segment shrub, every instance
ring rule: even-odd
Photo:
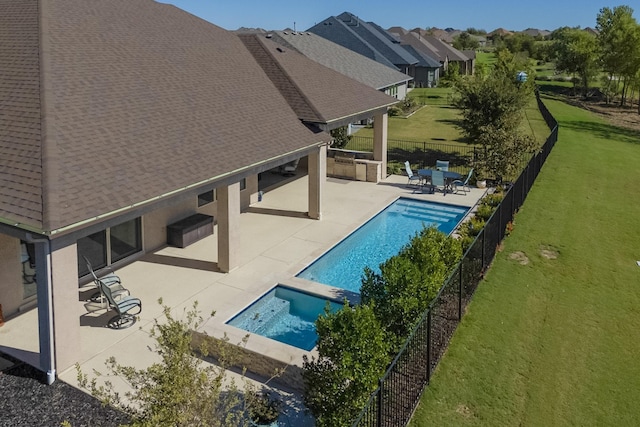
[[[367,402],[371,393],[376,389],[378,380],[383,374],[389,362],[389,346],[385,339],[384,333],[371,307],[364,305],[351,308],[345,300],[344,308],[332,314],[327,306],[324,315],[317,318],[316,325],[318,336],[318,359],[303,356],[303,376],[305,384],[304,402],[315,418],[317,427],[332,426],[346,426],[351,424]]]
[[[387,174],[390,175],[402,175],[404,171],[404,165],[402,162],[396,161],[389,161],[387,164]]]
[[[79,385],[104,402],[131,415],[134,426],[185,426],[205,425],[209,426],[244,425],[247,419],[239,391],[233,380],[227,382],[225,366],[228,360],[222,355],[218,360],[219,366],[204,364],[192,347],[192,332],[203,322],[197,311],[197,302],[189,311],[185,310],[185,320],[174,318],[169,307],[163,305],[163,312],[167,322],[161,323],[156,318],[150,334],[156,341],[155,351],[161,360],[144,369],[138,369],[121,365],[112,357],[105,362],[110,376],[118,377],[133,388],[122,396],[114,389],[113,383],[106,381],[104,385],[98,385],[96,378],[89,380],[76,364]],[[207,356],[206,348],[204,344],[200,349],[202,356]]]
[[[365,270],[361,292],[362,304],[372,304],[378,319],[389,335],[389,341],[393,343],[392,350],[395,352],[408,335],[415,323],[426,309],[437,293],[452,269],[462,256],[462,249],[459,241],[441,232],[434,227],[422,229],[398,254],[380,265],[381,274],[374,273],[370,268]]]

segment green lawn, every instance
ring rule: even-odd
[[[450,143],[455,144],[461,142],[461,134],[459,129],[455,127],[455,123],[459,118],[459,110],[446,105],[427,105],[420,109],[408,118],[390,117],[388,124],[388,138],[393,139],[417,141],[429,141],[441,143]],[[365,128],[360,130],[355,134],[358,136],[373,137],[373,128]]]
[[[569,425],[640,425],[640,268],[635,261],[640,259],[640,167],[640,135],[608,125],[590,113],[555,100],[546,100],[548,107],[560,123],[559,140],[516,219],[514,232],[505,241],[485,279],[480,285],[448,349],[424,394],[411,426],[514,425],[564,426]],[[524,253],[530,263],[523,265],[509,257],[516,252]],[[556,260],[544,257],[543,249],[557,255]]]
[[[417,88],[410,91],[410,96],[428,104],[408,118],[396,117],[390,117],[388,125],[388,139],[395,140],[423,141],[467,146],[461,139],[461,131],[456,127],[456,123],[460,118],[459,110],[450,105],[452,88]],[[533,135],[541,144],[545,141],[549,132],[539,112],[534,97],[526,109],[521,129],[525,133]],[[373,137],[373,128],[365,128],[358,131],[356,136]]]

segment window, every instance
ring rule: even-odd
[[[214,189],[209,191],[202,193],[198,195],[198,207],[201,207],[207,204],[211,203],[215,201],[217,197],[216,190]]]

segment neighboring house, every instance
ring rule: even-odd
[[[532,28],[528,28],[528,29],[521,31],[521,33],[531,36],[535,38],[544,39],[550,35],[552,31],[545,30],[541,30]]]
[[[448,57],[440,59],[435,48],[418,37],[413,36],[410,32],[399,26],[388,28],[387,33],[392,37],[406,49],[421,61],[412,69],[414,80],[415,87],[436,87],[441,75],[448,68]]]
[[[408,83],[413,79],[409,76],[400,72],[394,67],[389,67],[346,48],[318,35],[308,32],[282,31],[272,31],[262,35],[281,45],[294,50],[314,61],[334,70],[342,74],[403,101],[406,96]]]
[[[439,62],[442,72],[446,71],[450,63],[457,62],[460,74],[473,74],[474,64],[474,58],[470,58],[462,52],[454,48],[448,44],[432,36],[426,34],[424,30],[416,31],[405,31],[398,27],[392,27],[395,29],[393,34],[400,40],[403,45],[409,45],[425,55],[433,58]]]
[[[167,225],[196,213],[214,216],[217,224],[217,266],[223,273],[238,267],[240,212],[258,199],[258,174],[304,156],[308,162],[308,216],[320,220],[329,131],[352,121],[374,117],[375,152],[386,170],[386,110],[397,100],[256,35],[242,38],[170,5],[150,0],[0,0],[0,255],[0,301],[5,316],[18,316],[22,308],[38,307],[40,353],[30,363],[47,373],[48,381],[76,362],[81,323],[76,307],[80,284],[88,281],[83,255],[91,259],[94,267],[121,266],[167,245]]]
[[[433,47],[439,58],[448,58],[449,64],[454,63],[458,64],[460,74],[467,75],[473,75],[475,58],[470,58],[461,51],[455,48],[446,42],[432,36],[419,37],[422,42]]]
[[[311,27],[307,31],[318,35],[344,47],[386,65],[391,64],[405,74],[410,75],[409,70],[411,65],[416,65],[419,61],[395,41],[378,26],[372,23],[361,20],[356,16],[347,11],[337,16],[330,17]]]

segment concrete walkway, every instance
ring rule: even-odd
[[[238,342],[247,333],[224,323],[279,282],[323,295],[336,296],[337,290],[292,277],[306,266],[397,198],[402,196],[472,207],[485,192],[474,188],[468,194],[423,194],[406,187],[407,177],[393,176],[378,184],[329,178],[326,182],[322,221],[307,219],[307,178],[303,177],[264,194],[263,199],[241,215],[241,266],[226,275],[217,271],[217,233],[184,248],[166,247],[118,270],[118,274],[132,295],[143,300],[143,310],[136,326],[125,330],[113,330],[103,327],[112,314],[101,310],[88,313],[84,302],[76,305],[81,324],[81,346],[78,350],[77,358],[84,373],[92,373],[94,368],[105,373],[104,362],[113,355],[123,365],[146,367],[155,361],[154,342],[149,333],[155,319],[162,316],[162,307],[157,302],[160,297],[177,317],[196,301],[205,321],[200,330],[211,336],[220,337],[226,333],[231,342]],[[0,331],[0,348],[37,357],[37,312],[33,310],[8,322]],[[256,335],[251,334],[246,348],[285,363],[301,366],[303,355],[312,353]],[[309,425],[309,420],[301,411],[299,396],[283,388],[281,393],[290,401],[282,425]],[[76,371],[72,368],[58,374],[60,379],[76,385]],[[213,310],[216,316],[206,318]]]

